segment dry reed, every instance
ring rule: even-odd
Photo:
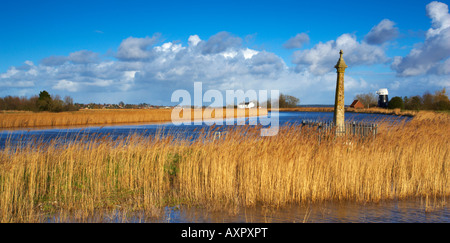
[[[171,122],[171,117],[172,109],[103,109],[101,110],[83,110],[72,112],[62,112],[58,113],[44,112],[0,112],[0,129],[13,128],[47,127],[66,126],[93,125],[104,125],[109,124],[132,123],[155,122]],[[224,108],[221,116],[219,112],[205,112],[205,109],[191,109],[191,120],[198,118],[210,119],[209,118],[245,117],[261,115],[266,115],[268,110],[260,109],[231,109],[232,113],[228,115]]]
[[[63,143],[57,140],[46,145],[21,147],[8,145],[0,151],[0,222],[35,222],[44,220],[48,216],[58,214],[60,220],[69,219],[85,220],[99,211],[117,210],[128,212],[143,210],[149,215],[158,216],[164,206],[181,204],[191,206],[200,206],[212,210],[220,210],[259,205],[281,207],[293,203],[307,203],[348,200],[362,203],[413,198],[438,198],[450,196],[449,174],[450,158],[450,115],[420,112],[412,121],[400,126],[381,125],[378,136],[372,139],[361,139],[354,137],[325,137],[318,142],[316,130],[306,127],[292,126],[281,127],[278,135],[273,137],[260,137],[258,127],[241,126],[229,128],[226,136],[216,140],[205,132],[204,137],[193,141],[168,137],[144,137],[136,134],[120,140],[113,140],[106,137],[93,138],[77,142]]]

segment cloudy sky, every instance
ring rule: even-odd
[[[220,1],[138,1],[134,0],[120,1],[77,0],[57,1],[44,0],[40,1],[15,0],[2,2],[0,10],[0,98],[7,95],[24,96],[37,95],[42,89],[61,96],[70,95],[75,102],[118,103],[149,103],[159,105],[175,105],[170,102],[172,91],[179,89],[193,90],[193,82],[202,82],[204,91],[214,89],[224,92],[228,90],[277,90],[300,98],[302,104],[333,104],[336,79],[335,66],[342,48],[347,66],[345,79],[346,104],[350,104],[357,93],[374,92],[380,88],[388,88],[390,97],[420,95],[427,91],[432,92],[446,87],[450,91],[450,26],[449,1],[394,0],[362,1],[289,1],[285,0],[269,1]]]

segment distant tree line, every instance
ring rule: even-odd
[[[74,111],[79,109],[75,104],[74,106],[73,99],[69,96],[65,96],[63,100],[59,95],[52,96],[45,90],[40,92],[38,96],[33,96],[29,98],[23,97],[12,96],[0,97],[0,110],[16,110],[35,111],[33,112],[42,111],[58,112],[67,111]]]
[[[295,108],[300,102],[299,98],[293,96],[280,93],[278,100],[279,109],[280,108]],[[263,103],[264,106],[268,108],[271,108],[271,99],[268,99],[267,101]]]
[[[418,95],[410,97],[406,96],[402,98],[397,96],[392,98],[389,102],[388,107],[389,109],[393,109],[397,108],[409,110],[450,110],[450,101],[445,88],[441,90],[437,91],[433,94],[426,92],[421,96]]]
[[[104,104],[96,103],[90,103],[86,104],[76,103],[74,104],[80,109],[140,109],[159,108],[164,107],[166,106],[161,106],[151,105],[146,103],[132,104],[126,104],[121,101],[117,104],[110,104],[102,103]]]
[[[410,97],[405,96],[404,98],[398,96],[392,97],[389,101],[388,105],[388,109],[395,109],[397,108],[409,110],[450,110],[450,101],[445,88],[441,90],[437,91],[433,94],[426,92],[421,96],[418,95]],[[355,96],[355,100],[359,100],[366,108],[373,107],[377,106],[378,96],[372,93],[368,93],[364,94],[359,94]]]

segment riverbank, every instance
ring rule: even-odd
[[[346,107],[345,112],[363,113],[376,114],[385,114],[389,115],[406,116],[412,117],[416,115],[418,111],[405,110],[395,109],[385,109],[376,107],[370,108],[355,109],[355,108]],[[277,109],[281,112],[286,111],[293,111],[314,112],[334,112],[334,108],[332,107],[298,107],[294,108],[283,108]]]
[[[412,198],[424,198],[428,200],[436,200],[450,196],[450,161],[450,116],[446,114],[419,112],[411,121],[400,126],[381,124],[376,139],[361,139],[354,137],[336,137],[322,138],[319,144],[317,130],[295,126],[281,127],[277,136],[261,137],[258,127],[243,126],[229,127],[226,136],[218,139],[209,133],[195,140],[133,135],[117,140],[106,137],[91,138],[79,143],[64,143],[54,140],[48,144],[21,146],[6,145],[0,152],[0,218],[2,222],[41,222],[57,214],[61,222],[72,219],[82,221],[98,213],[118,210],[124,214],[143,210],[148,217],[157,217],[163,213],[166,206],[200,207],[208,211],[221,211],[232,214],[238,212],[240,208],[262,206],[276,209],[295,204],[355,202],[362,204],[394,200],[408,200]]]
[[[143,123],[158,123],[171,121],[172,109],[90,109],[71,112],[62,112],[58,113],[46,112],[37,112],[15,111],[0,112],[0,129],[13,128],[27,128],[50,127],[75,126],[84,125],[103,125],[120,124]],[[226,109],[222,109],[222,113],[213,111],[213,112],[203,109],[191,109],[191,114],[189,118],[187,116],[177,119],[182,121],[187,120],[202,119],[248,117],[263,115],[267,115],[267,109],[231,109],[231,113],[227,115]]]
[[[171,115],[173,109],[90,109],[78,111],[53,113],[49,112],[8,111],[0,111],[0,129],[35,128],[67,127],[72,126],[106,125],[121,124],[154,123],[168,122],[172,121]],[[263,116],[267,115],[271,109],[230,109],[234,112],[228,114],[224,108],[221,114],[217,112],[212,112],[206,109],[192,109],[190,117],[177,119],[177,121],[204,119],[229,118]],[[362,113],[383,114],[414,117],[418,112],[416,111],[402,111],[398,109],[391,110],[378,108],[360,109],[346,108],[346,112]],[[333,112],[333,107],[298,107],[296,108],[280,108],[279,112],[290,111],[317,112]]]

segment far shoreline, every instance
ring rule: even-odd
[[[356,108],[345,107],[345,112],[359,113],[374,114],[383,114],[388,115],[405,116],[412,117],[416,116],[419,112],[419,111],[406,110],[394,109],[385,109],[376,107],[372,108],[368,108],[354,109]],[[297,112],[295,111],[302,112],[334,112],[334,107],[295,107],[293,108],[279,108],[278,111],[281,112]],[[270,112],[273,109],[269,109]]]
[[[162,124],[169,123],[174,121],[171,116],[173,109],[84,109],[79,111],[61,112],[57,113],[49,112],[13,111],[0,111],[0,131],[11,130],[36,130],[62,128],[71,128],[98,127],[114,125]],[[189,120],[192,122],[198,121],[198,119],[205,120],[258,117],[268,115],[268,109],[240,109],[234,108],[233,114],[227,114],[226,110],[216,115],[216,112],[211,110],[211,113],[205,113],[206,109],[202,109],[201,115],[198,108],[191,110],[191,116],[186,118],[181,118],[174,120],[184,122]]]
[[[91,127],[116,126],[139,125],[162,125],[173,122],[170,118],[171,109],[88,109],[76,111],[55,113],[47,112],[13,111],[0,111],[0,131],[34,130],[57,129],[81,129]],[[357,109],[346,107],[345,112],[357,113],[376,114],[391,115],[413,117],[417,115],[419,111],[404,110],[396,109],[369,108]],[[273,109],[238,109],[234,108],[234,118],[267,116]],[[333,112],[335,107],[295,107],[293,108],[279,108],[278,112]],[[223,117],[202,117],[201,120],[220,119],[227,119],[225,112]],[[238,110],[245,110],[245,114],[238,115]],[[191,121],[194,122],[196,118],[192,112]],[[8,125],[8,119],[11,120]],[[178,121],[186,121],[182,119]]]

